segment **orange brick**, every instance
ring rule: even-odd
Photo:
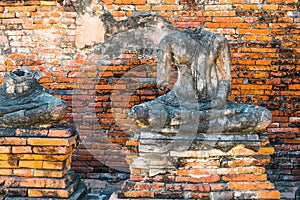
[[[284,142],[286,144],[300,144],[300,138],[296,138],[292,139],[285,139]]]
[[[213,11],[222,10],[229,10],[229,6],[227,5],[205,5],[205,10],[215,10]]]
[[[137,5],[136,8],[137,11],[150,11],[151,7],[150,5]]]
[[[70,130],[66,129],[58,130],[60,129],[49,129],[49,132],[47,136],[50,137],[68,137],[72,136],[72,134]]]
[[[141,174],[141,170],[139,169],[131,168],[130,170],[131,174],[137,175]]]
[[[43,169],[52,169],[59,170],[63,169],[65,165],[64,166],[64,162],[57,162],[43,161]]]
[[[258,175],[250,174],[231,174],[233,175],[228,175],[222,176],[222,180],[227,181],[263,181],[267,180],[267,175],[265,174]]]
[[[290,85],[289,86],[289,90],[300,90],[300,84],[292,84]]]
[[[16,160],[11,160],[7,161],[0,161],[0,168],[9,168],[7,169],[13,168],[17,168],[18,166],[18,161]]]
[[[242,40],[254,40],[255,41],[257,37],[256,35],[244,35],[242,38]]]
[[[43,167],[43,161],[32,161],[20,160],[19,163],[18,167],[21,168],[25,168],[38,169],[42,169]]]
[[[130,178],[131,181],[142,181],[144,178],[144,176],[135,176],[131,175]]]
[[[36,6],[23,6],[19,7],[7,7],[7,11],[10,12],[22,12],[26,11],[31,12],[35,12],[36,10]]]
[[[62,170],[44,170],[34,169],[33,174],[34,177],[46,177],[61,178],[65,176],[67,172],[67,170],[66,169]]]
[[[208,167],[215,166],[213,167],[218,166],[220,166],[220,161],[212,160],[202,160],[199,159],[195,160],[196,161],[186,163],[186,164],[183,166],[188,168],[191,167],[205,167],[210,166]]]
[[[34,0],[27,0],[29,1],[25,1],[24,4],[25,5],[40,5],[40,1]]]
[[[154,192],[146,191],[126,191],[128,192],[124,192],[124,196],[130,198],[143,198],[147,197],[150,198],[154,198]]]
[[[202,182],[207,183],[218,182],[220,180],[220,176],[216,175],[212,175],[212,176],[203,177],[199,177],[199,181]]]
[[[247,23],[232,23],[231,21],[227,21],[227,23],[220,23],[220,28],[237,28],[246,29],[250,28],[251,25]]]
[[[138,140],[134,138],[131,138],[126,142],[126,146],[138,146],[139,145],[139,141]]]
[[[299,1],[297,0],[268,0],[268,3],[273,4],[280,4],[282,3],[287,4],[292,3],[296,3]]]
[[[213,191],[217,191],[228,190],[229,185],[227,184],[229,183],[216,183],[214,184],[210,184],[211,190]]]
[[[258,154],[270,154],[268,155],[274,154],[275,150],[273,147],[263,147],[259,149]]]
[[[26,145],[26,140],[25,138],[9,137],[2,138],[4,137],[0,138],[0,145]]]
[[[15,169],[14,168],[13,173],[15,176],[28,177],[32,177],[33,175],[33,170],[31,169]]]
[[[191,198],[196,199],[212,199],[210,194],[206,193],[197,193],[191,192],[190,195]]]
[[[4,154],[0,154],[0,160],[2,160],[6,161],[11,159],[11,154],[5,153]]]
[[[17,154],[18,158],[22,160],[29,160],[46,161],[63,161],[69,157],[70,155],[69,153],[64,155],[53,155],[58,153],[54,151],[53,151],[51,155],[51,152],[46,152],[40,151],[41,154]],[[42,155],[45,154],[47,155]]]
[[[30,18],[13,18],[9,19],[3,19],[2,22],[4,24],[25,24],[23,25],[27,24],[30,24],[34,21]]]
[[[12,175],[13,171],[12,169],[0,169],[0,175],[3,176],[7,176]]]
[[[153,182],[152,185],[152,190],[165,190],[165,183],[163,183]]]
[[[71,138],[66,139],[58,138],[29,138],[28,137],[27,142],[29,145],[38,146],[69,146],[76,143],[76,139],[73,137]]]
[[[40,1],[40,5],[43,6],[56,6],[57,5],[57,1]]]
[[[263,191],[257,191],[257,198],[260,199],[280,199],[280,192],[278,191],[274,191],[267,190]]]
[[[240,17],[214,17],[213,20],[213,22],[228,23],[230,21],[232,23],[240,23],[244,22],[244,19]]]
[[[199,178],[192,177],[188,176],[179,176],[177,177],[176,178],[176,182],[187,182],[198,183],[199,182]]]
[[[71,192],[66,190],[49,189],[28,189],[28,196],[31,197],[56,197],[65,198],[69,198],[71,194]]]
[[[143,191],[143,190],[150,191],[151,186],[150,183],[145,183],[137,182],[136,184],[135,182],[134,189],[134,190]]]
[[[191,174],[198,175],[212,175],[216,174],[217,170],[212,168],[194,168],[190,170],[191,172]]]
[[[158,6],[154,5],[156,6],[152,6],[152,10],[155,11],[169,11],[182,10],[183,7],[180,5],[162,5]]]
[[[30,146],[13,146],[12,149],[12,153],[18,154],[19,153],[32,153],[32,147]]]
[[[231,190],[261,190],[270,189],[274,189],[274,185],[270,182],[268,181],[260,182],[262,181],[255,182],[245,181],[243,182],[229,182],[229,186]]]
[[[3,18],[1,19],[15,18],[16,17],[15,13],[0,13],[0,19]]]
[[[268,36],[257,36],[257,40],[260,41],[272,41],[272,37]]]
[[[263,10],[270,10],[275,11],[273,10],[278,10],[278,5],[274,4],[275,5],[269,4],[271,5],[263,5]]]
[[[268,24],[255,24],[254,27],[256,29],[267,29],[268,28]]]
[[[210,16],[215,17],[213,16],[223,17],[227,17],[231,16],[234,17],[236,16],[236,12],[234,11],[204,11],[203,14],[203,16]]]
[[[240,89],[245,90],[254,90],[252,89],[257,90],[272,90],[273,86],[271,85],[240,85]]]
[[[7,154],[11,153],[12,149],[11,151],[11,146],[0,146],[0,150],[1,154]]]
[[[238,156],[242,155],[244,156],[249,155],[247,156],[251,155],[255,155],[256,153],[252,150],[242,147],[236,147],[234,148],[229,151],[230,155]]]
[[[164,4],[176,4],[178,2],[175,0],[164,0]]]
[[[207,28],[219,28],[220,27],[220,23],[212,23],[206,22],[208,23],[205,23],[204,27]]]
[[[179,175],[184,175],[188,176],[189,175],[191,171],[188,169],[180,169],[178,170],[177,170],[176,174]]]
[[[238,29],[236,30],[237,34],[241,34],[241,35],[245,34],[256,35],[267,35],[269,33],[268,29]]]

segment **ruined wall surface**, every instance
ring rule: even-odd
[[[0,78],[1,82],[6,71],[22,66],[41,69],[43,76],[40,81],[51,93],[65,100],[68,105],[68,114],[63,123],[75,126],[80,134],[82,142],[73,158],[73,167],[82,177],[93,178],[111,178],[114,170],[129,171],[123,155],[136,149],[121,149],[126,144],[135,143],[134,139],[128,141],[135,128],[132,122],[127,119],[127,112],[133,105],[153,99],[160,94],[155,85],[156,69],[155,48],[151,48],[167,32],[172,30],[165,21],[155,17],[143,17],[144,22],[138,25],[131,17],[152,14],[164,17],[174,26],[180,28],[192,28],[202,26],[207,29],[225,35],[230,42],[232,62],[232,75],[233,79],[230,100],[264,106],[272,111],[273,120],[267,131],[271,144],[275,146],[275,152],[268,170],[269,178],[281,192],[282,198],[293,199],[300,181],[300,137],[299,130],[300,124],[299,109],[300,81],[299,77],[300,65],[299,54],[300,26],[299,0],[142,0],[66,0],[60,4],[50,0],[23,0],[5,1],[1,0],[0,5]],[[176,73],[171,81],[176,81]],[[145,31],[144,26],[150,27]],[[102,16],[107,12],[111,14]]]

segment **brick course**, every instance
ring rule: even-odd
[[[153,99],[161,94],[157,89],[153,81],[156,76],[155,67],[155,58],[141,58],[133,52],[126,52],[118,59],[99,62],[103,58],[95,52],[93,56],[75,47],[77,12],[68,0],[64,6],[59,6],[56,1],[0,1],[0,52],[0,81],[2,81],[5,72],[21,66],[29,66],[33,69],[37,68],[42,71],[43,77],[40,81],[45,88],[49,89],[51,93],[65,100],[69,105],[67,119],[62,122],[76,127],[82,137],[82,142],[74,156],[72,167],[83,177],[90,178],[96,173],[100,177],[101,172],[108,172],[109,168],[124,171],[128,168],[122,153],[136,151],[134,147],[121,150],[134,130],[133,124],[127,120],[126,113],[131,106]],[[205,1],[201,4],[197,4],[194,0],[167,1],[157,0],[129,0],[108,0],[102,1],[94,0],[90,6],[94,11],[94,15],[102,15],[106,10],[114,15],[117,20],[125,19],[129,16],[152,12],[167,18],[172,24],[181,28],[192,28],[202,25],[209,30],[224,34],[230,42],[232,62],[232,87],[230,100],[265,106],[272,111],[273,117],[272,123],[267,129],[271,145],[276,148],[267,171],[270,180],[281,190],[282,198],[293,196],[288,188],[296,188],[294,182],[299,181],[299,132],[299,83],[299,52],[299,6],[297,0],[282,1],[278,0],[252,0],[245,4],[242,0],[227,0]],[[13,148],[0,144],[1,153],[23,151],[31,151],[23,146]],[[45,147],[31,149],[36,152],[46,151]],[[13,173],[9,168],[0,172],[6,174]],[[65,152],[69,150],[60,148],[54,150]],[[27,176],[30,172],[18,172]],[[173,83],[177,74],[173,75]],[[10,163],[3,163],[6,167]],[[18,140],[21,145],[23,140]]]
[[[79,179],[73,171],[70,171],[71,167],[71,158],[72,154],[76,149],[78,140],[78,136],[69,128],[54,128],[50,129],[1,129],[0,134],[1,145],[8,147],[13,151],[1,152],[0,157],[0,169],[1,173],[0,181],[1,185],[0,190],[0,194],[7,197],[12,197],[20,199],[32,198],[32,197],[55,198],[69,198],[74,192],[78,190],[80,184]],[[35,148],[43,148],[43,151],[36,151]],[[61,150],[65,148],[70,150],[61,152]],[[48,138],[47,134],[51,134],[52,138]],[[48,133],[42,136],[41,137],[40,133]],[[66,132],[70,135],[65,136]]]

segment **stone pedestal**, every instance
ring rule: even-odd
[[[38,129],[12,129],[4,128],[0,129],[0,199],[5,197],[5,200],[12,199],[42,199],[46,198],[59,199],[80,199],[85,192],[85,186],[75,174],[74,172],[70,171],[71,157],[76,148],[78,140],[78,135],[69,128],[61,127],[62,128]]]
[[[265,167],[270,161],[270,155],[274,153],[274,148],[268,146],[268,140],[255,134],[178,134],[162,134],[142,131],[138,140],[130,140],[123,152],[127,154],[127,160],[130,165],[131,175],[129,180],[123,184],[122,189],[118,193],[118,198],[145,198],[168,199],[272,199],[280,199],[280,193],[274,189],[274,185],[268,181]],[[138,147],[138,153],[135,151]]]

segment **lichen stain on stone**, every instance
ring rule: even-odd
[[[86,13],[78,16],[75,42],[76,47],[80,49],[85,49],[96,54],[100,54],[106,58],[113,59],[118,58],[121,54],[129,52],[138,54],[139,58],[146,56],[154,56],[156,53],[155,49],[157,49],[160,41],[164,36],[178,30],[177,28],[170,25],[166,20],[159,16],[155,15],[143,15],[131,17],[127,19],[119,21],[116,21],[110,13],[104,13],[101,17],[95,16]]]

